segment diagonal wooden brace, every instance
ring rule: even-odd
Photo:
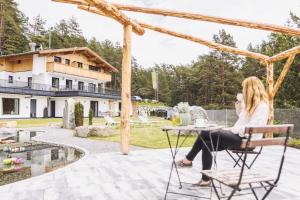
[[[293,63],[295,56],[295,54],[291,54],[287,60],[280,75],[277,80],[274,86],[272,93],[272,97],[274,98],[278,91],[289,70],[291,66],[292,62]]]

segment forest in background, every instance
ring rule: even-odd
[[[192,105],[197,105],[202,106],[207,109],[215,109],[232,108],[237,93],[241,92],[241,85],[243,78],[251,76],[257,76],[264,81],[266,80],[265,69],[257,60],[211,50],[209,53],[202,54],[186,65],[157,64],[149,68],[145,68],[139,64],[137,60],[133,58],[132,67],[132,94],[140,96],[147,99],[154,99],[154,91],[152,87],[151,71],[158,71],[158,85],[159,89],[158,96],[160,101],[170,106],[176,105],[178,102],[185,101]],[[122,46],[118,43],[114,43],[108,40],[104,40],[100,41],[95,38],[88,39],[84,36],[78,23],[74,17],[59,21],[54,27],[49,28],[46,21],[38,14],[31,22],[18,8],[17,4],[12,0],[0,0],[0,4],[3,8],[0,14],[0,25],[2,19],[2,25],[0,28],[0,55],[4,55],[29,51],[29,41],[41,44],[46,50],[49,46],[49,34],[51,33],[51,49],[74,47],[89,47],[121,71],[122,51]],[[276,108],[300,108],[300,57],[298,54],[285,80],[276,97],[275,103]],[[260,53],[271,56],[300,44],[300,37],[288,36],[283,34],[271,33],[266,40],[257,45],[248,44],[247,50]],[[236,44],[232,35],[224,30],[221,30],[211,38],[218,43],[236,47]],[[300,19],[295,13],[291,13],[286,25],[300,28]],[[112,82],[108,86],[118,90],[121,86],[121,73],[115,73],[112,78]],[[276,79],[279,75],[284,65],[285,60],[274,64],[274,73]]]

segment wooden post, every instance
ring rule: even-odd
[[[267,66],[267,82],[266,80],[267,86],[267,91],[269,99],[269,111],[268,124],[273,124],[274,116],[274,103],[273,92],[274,80],[274,76],[273,63],[269,63]],[[273,137],[273,135],[272,133],[268,133],[267,135],[266,133],[266,137]]]
[[[122,89],[121,100],[122,104],[121,109],[121,133],[120,137],[121,141],[121,153],[126,155],[129,154],[130,136],[130,117],[131,95],[131,46],[132,26],[130,25],[125,25],[124,28],[123,54],[122,65]]]

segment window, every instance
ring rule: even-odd
[[[62,61],[61,57],[55,56],[54,57],[54,62],[59,63],[63,62]]]
[[[21,60],[19,60],[18,59],[17,64],[21,64]]]
[[[59,78],[52,77],[52,87],[55,88],[59,88]]]
[[[8,83],[13,83],[13,76],[8,76]]]
[[[15,98],[2,98],[2,102],[3,114],[14,115],[18,115],[19,113],[19,99]]]
[[[89,83],[88,87],[88,91],[91,92],[95,92],[96,88],[96,85],[92,83]]]
[[[67,78],[66,83],[66,89],[68,89],[72,90],[72,80],[68,80]]]
[[[100,73],[101,69],[100,68],[95,66],[89,65],[89,70],[94,71],[99,71]]]
[[[79,90],[83,91],[84,89],[84,82],[78,81],[78,90]]]
[[[70,65],[70,60],[69,59],[65,59],[65,63],[66,65]]]
[[[32,86],[32,77],[28,77],[28,87],[31,88]]]
[[[83,68],[83,64],[81,62],[77,62],[78,66],[78,68]]]

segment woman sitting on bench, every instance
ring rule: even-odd
[[[233,127],[218,130],[209,132],[210,131],[202,131],[201,136],[198,136],[192,148],[185,158],[177,162],[176,164],[181,167],[192,167],[192,162],[198,153],[202,150],[202,169],[207,170],[211,169],[212,165],[212,156],[210,152],[207,148],[212,148],[219,151],[227,149],[238,148],[240,147],[242,139],[245,138],[244,131],[246,125],[267,125],[268,117],[268,97],[263,84],[259,78],[255,77],[249,77],[243,81],[244,108],[240,114],[238,120]],[[211,182],[207,177],[203,176],[202,179],[194,186],[209,186]]]

